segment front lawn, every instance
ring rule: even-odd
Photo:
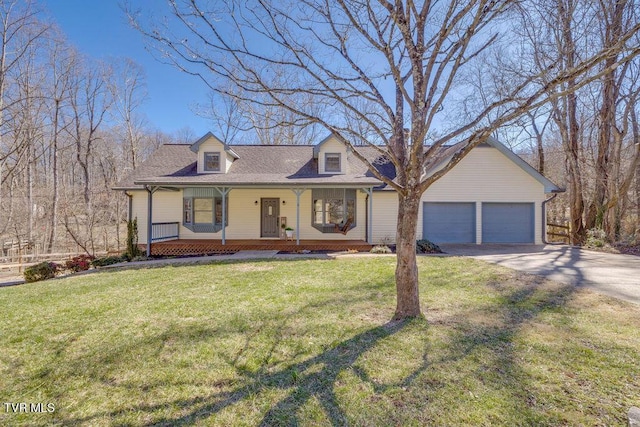
[[[629,406],[640,406],[640,307],[473,260],[419,257],[422,299],[428,319],[388,324],[394,309],[394,257],[370,257],[332,260],[272,261],[173,267],[101,273],[0,289],[0,401],[53,404],[55,412],[17,413],[0,406],[0,425],[328,425],[624,425]]]

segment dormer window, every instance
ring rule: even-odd
[[[221,168],[221,163],[220,152],[204,152],[204,171],[209,172],[220,172]]]
[[[341,173],[341,153],[325,153],[325,172],[332,172]]]

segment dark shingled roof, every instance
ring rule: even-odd
[[[348,174],[318,174],[318,164],[314,156],[314,145],[235,145],[231,147],[237,156],[227,173],[197,173],[197,154],[191,150],[192,145],[180,144],[164,144],[151,157],[118,183],[113,189],[120,190],[143,189],[144,184],[166,186],[194,186],[203,185],[252,186],[260,185],[269,186],[287,185],[304,186],[352,186],[373,187],[377,190],[391,190],[392,188],[378,180],[365,164],[352,154],[347,156]],[[564,191],[543,176],[503,145],[492,137],[483,145],[493,146],[545,186],[545,192]],[[374,146],[356,147],[357,152],[374,165],[379,173],[391,179],[396,179],[396,171],[392,162]],[[440,147],[425,167],[425,173],[433,172],[465,145],[465,141],[454,145]]]
[[[239,158],[235,160],[227,173],[221,174],[197,174],[197,155],[185,144],[164,144],[151,157],[118,183],[114,189],[142,189],[144,184],[165,185],[252,185],[258,184],[285,185],[360,185],[385,187],[364,164],[354,155],[348,156],[348,174],[336,174],[332,175],[318,174],[317,160],[313,158],[313,145],[279,145],[275,146],[259,145],[234,145],[233,149]],[[358,152],[375,165],[377,170],[385,176],[393,179],[397,176],[394,165],[373,146],[357,147]],[[453,154],[459,147],[455,146],[442,148],[430,166],[435,168],[447,157]]]
[[[225,174],[197,174],[197,155],[191,151],[189,145],[177,144],[167,144],[160,147],[151,157],[118,183],[115,189],[142,189],[144,183],[166,185],[221,185],[225,184],[248,185],[265,184],[284,185],[288,184],[305,185],[379,185],[380,181],[374,177],[364,164],[354,156],[348,156],[348,174],[322,175],[318,173],[317,160],[313,158],[313,146],[285,145],[272,146],[260,145],[234,145],[233,149],[239,157]],[[378,156],[374,149],[370,149],[369,156]],[[380,161],[381,169],[389,162]]]
[[[134,180],[145,177],[161,176],[166,173],[179,174],[195,173],[196,154],[189,149],[190,145],[182,144],[164,144],[157,149],[149,158],[141,164],[132,172],[117,183],[114,189],[141,189],[143,186],[134,184]]]

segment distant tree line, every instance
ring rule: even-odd
[[[112,185],[137,166],[159,145],[165,142],[174,142],[176,138],[155,130],[140,112],[140,106],[146,99],[145,74],[142,68],[130,59],[95,60],[80,53],[67,41],[55,24],[46,20],[37,2],[21,0],[1,0],[0,6],[0,241],[18,241],[38,246],[46,252],[78,250],[92,254],[100,250],[120,248],[125,243],[120,241],[126,230],[121,226],[126,214],[126,197],[111,191]]]
[[[544,70],[571,67],[601,49],[611,52],[607,59],[577,78],[569,79],[553,89],[562,95],[523,116],[510,130],[516,128],[522,131],[513,138],[519,142],[530,141],[531,164],[568,190],[550,205],[550,218],[555,221],[566,219],[571,225],[571,243],[584,244],[588,229],[602,229],[610,242],[640,243],[640,132],[638,100],[640,93],[640,60],[637,55],[640,39],[637,28],[640,17],[640,5],[637,1],[542,0],[518,5],[516,15],[518,20],[514,27],[518,42],[512,53],[521,66],[540,71],[540,85],[547,85]],[[622,35],[632,33],[627,45],[619,46]]]
[[[633,0],[448,1],[430,9],[427,2],[392,3],[303,1],[300,5],[317,27],[297,26],[298,20],[308,18],[299,10],[265,2],[235,23],[231,18],[245,3],[226,0],[213,12],[192,13],[199,1],[183,10],[177,2],[168,11],[179,20],[162,27],[158,20],[144,23],[134,11],[128,10],[131,22],[179,68],[198,76],[212,88],[211,102],[196,112],[212,120],[214,133],[229,143],[293,144],[314,142],[331,130],[348,144],[374,143],[389,155],[402,176],[392,184],[413,206],[427,187],[490,134],[522,151],[522,141],[532,141],[526,155],[533,165],[567,190],[549,205],[550,218],[570,222],[572,243],[584,243],[588,229],[602,228],[610,241],[637,241],[640,231],[640,126],[637,118],[640,89],[640,2]],[[162,142],[190,142],[195,135],[171,136],[155,130],[139,110],[146,97],[144,70],[130,59],[98,61],[76,52],[53,23],[46,21],[34,0],[0,0],[0,239],[22,239],[55,251],[70,244],[90,253],[104,247],[120,246],[121,223],[125,216],[125,197],[115,197],[109,187],[139,164]],[[423,177],[422,170],[438,147],[467,139],[466,149],[437,176]],[[238,30],[230,36],[211,33],[226,15]],[[242,45],[239,31],[265,39],[261,43]],[[406,253],[413,253],[413,226],[402,230],[407,242]],[[381,61],[373,65],[365,63],[374,52]],[[180,30],[176,23],[193,22]],[[425,142],[434,149],[420,148]]]

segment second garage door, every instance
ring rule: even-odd
[[[482,203],[482,243],[534,243],[534,203]]]
[[[423,237],[435,243],[476,243],[476,208],[474,203],[425,202],[423,206]]]

